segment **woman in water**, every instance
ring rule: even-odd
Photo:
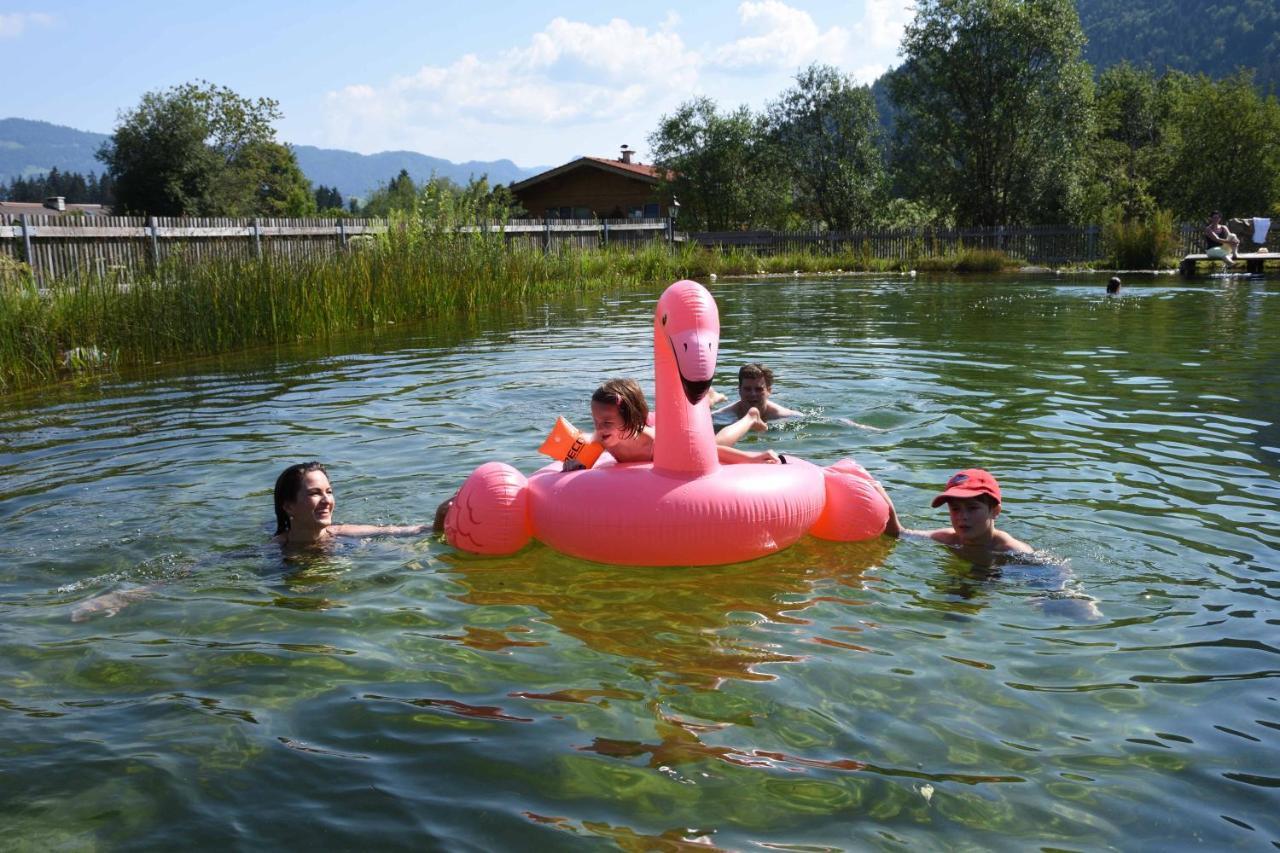
[[[338,536],[413,535],[429,532],[428,525],[397,526],[341,525],[331,523],[336,500],[333,489],[323,466],[318,461],[289,466],[277,478],[274,490],[274,501],[277,529],[271,541],[292,548],[315,546]],[[96,615],[113,616],[126,607],[147,598],[158,588],[159,583],[98,595],[76,606],[71,613],[72,621],[82,621]]]
[[[315,545],[337,536],[415,535],[427,533],[431,529],[428,525],[384,526],[333,523],[333,514],[336,503],[334,491],[324,467],[318,461],[289,466],[277,478],[274,489],[274,508],[278,527],[272,541],[286,546]]]

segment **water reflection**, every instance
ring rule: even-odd
[[[545,615],[558,630],[587,644],[590,648],[626,662],[631,671],[662,684],[713,689],[726,679],[755,681],[775,678],[763,665],[795,661],[795,655],[777,651],[776,645],[750,640],[740,628],[762,622],[780,625],[807,626],[803,611],[830,598],[814,592],[817,584],[834,580],[845,593],[840,604],[857,608],[856,591],[871,579],[868,573],[881,564],[893,545],[885,539],[865,543],[837,544],[804,540],[785,553],[734,566],[656,569],[611,567],[574,560],[536,544],[509,558],[487,560],[456,554],[446,560],[467,590],[456,599],[476,607],[527,606]],[[812,639],[837,644],[840,640],[816,637]],[[470,635],[457,641],[471,643]]]

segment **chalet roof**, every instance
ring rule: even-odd
[[[512,191],[523,190],[542,182],[580,168],[591,168],[640,180],[654,186],[668,174],[664,170],[651,164],[625,163],[619,160],[596,157],[581,157],[575,160],[526,179],[511,186]]]
[[[40,202],[20,202],[0,201],[0,215],[18,216],[23,214],[44,216],[51,215],[66,215],[78,212],[90,216],[107,216],[111,214],[110,208],[100,204],[67,203],[62,211],[47,206]]]

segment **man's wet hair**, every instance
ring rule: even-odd
[[[763,379],[767,388],[771,389],[774,381],[774,375],[772,370],[757,362],[758,363],[749,363],[741,367],[738,373],[738,384],[741,385],[744,381],[758,379]]]

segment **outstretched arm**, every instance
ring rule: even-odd
[[[910,529],[902,526],[894,505],[887,492],[879,481],[871,480],[872,486],[885,500],[889,509],[889,516],[884,534],[897,538],[904,536],[927,538],[947,544],[952,544],[953,532],[947,529],[925,530]]]
[[[802,416],[802,412],[785,407],[770,400],[767,407],[768,409],[767,415],[769,419]]]
[[[402,536],[417,535],[430,532],[430,525],[386,526],[348,524],[332,525],[330,529],[332,534],[343,536]]]
[[[878,480],[871,480],[872,487],[884,498],[889,510],[889,515],[884,534],[896,538],[901,536],[904,531],[901,525],[894,505],[886,490]]]
[[[778,456],[772,449],[760,452],[750,452],[727,446],[717,445],[718,461],[722,464],[756,463],[775,464],[781,462]]]

